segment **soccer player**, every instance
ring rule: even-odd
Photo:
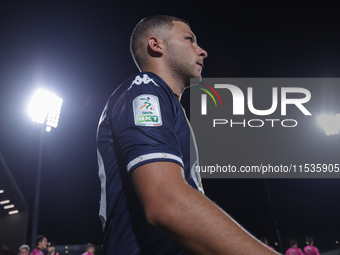
[[[272,246],[269,246],[268,241],[266,237],[261,237],[259,240],[267,246],[272,249],[275,250]]]
[[[95,251],[95,245],[91,243],[88,243],[85,248],[87,250],[81,255],[94,255]]]
[[[59,252],[56,252],[56,244],[53,242],[48,242],[47,249],[47,255],[59,255]]]
[[[24,244],[20,246],[19,249],[20,253],[18,254],[23,255],[29,255],[30,247],[28,245]]]
[[[320,254],[318,250],[314,245],[314,243],[313,238],[310,237],[306,238],[306,240],[307,246],[304,247],[304,251],[305,255],[320,255]]]
[[[30,255],[44,255],[43,249],[44,251],[47,247],[48,242],[46,237],[44,235],[40,235],[36,237],[36,248],[31,251]]]
[[[297,242],[293,239],[290,242],[290,246],[292,247],[288,249],[285,254],[288,255],[304,255],[304,254],[300,248],[298,248],[298,246]]]
[[[200,177],[194,170],[197,160],[197,153],[193,135],[182,107],[179,102],[183,90],[190,85],[190,78],[200,78],[204,60],[207,56],[207,52],[198,46],[196,37],[185,20],[170,16],[158,15],[145,18],[137,24],[132,34],[130,47],[133,58],[141,73],[132,76],[119,86],[110,97],[101,116],[97,133],[97,152],[102,191],[101,196],[100,215],[104,228],[103,254],[186,254],[241,254],[264,255],[277,253],[264,245],[245,231],[223,211],[205,196]]]

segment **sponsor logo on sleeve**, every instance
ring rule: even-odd
[[[147,84],[149,84],[151,82],[158,87],[160,86],[156,84],[153,79],[150,78],[147,74],[143,74],[143,78],[139,75],[137,75],[133,81],[130,86],[127,90],[130,90],[131,88],[134,84],[137,85],[141,85],[142,83]]]
[[[161,126],[162,124],[161,112],[158,97],[153,95],[144,94],[137,97],[133,100],[133,108],[135,125],[144,126]]]

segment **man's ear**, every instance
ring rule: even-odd
[[[163,51],[164,49],[163,44],[163,40],[160,39],[156,37],[153,36],[148,39],[148,51],[151,56],[158,57],[162,55],[163,55]]]

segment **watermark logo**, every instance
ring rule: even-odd
[[[200,87],[198,88],[200,89],[207,93],[207,94],[205,94],[202,94],[201,97],[201,113],[202,115],[206,115],[207,113],[207,95],[208,94],[212,99],[214,102],[215,106],[217,106],[217,104],[215,98],[210,91],[204,88]],[[215,94],[219,101],[222,107],[222,103],[221,99],[219,95],[215,89],[209,85],[201,82],[197,83],[200,84],[206,87],[212,91]]]
[[[340,106],[338,98],[340,94],[340,78],[234,78],[213,78],[191,79],[190,84],[198,84],[190,89],[190,122],[195,133],[195,138],[200,155],[200,159],[194,169],[204,178],[339,178],[338,154],[340,144],[336,141],[340,135]],[[207,86],[202,84],[207,84],[215,90],[220,97],[222,105],[214,92]],[[211,92],[210,96],[206,91]],[[192,160],[196,160],[192,155]]]
[[[286,115],[286,109],[288,104],[292,104],[299,108],[303,114],[308,115],[312,115],[305,107],[303,104],[308,102],[311,98],[311,93],[307,89],[303,88],[299,88],[283,87],[281,90],[281,115]],[[234,85],[228,84],[216,84],[213,86],[217,89],[227,89],[231,92],[233,100],[233,115],[244,115],[245,98],[243,93],[241,89]],[[255,108],[253,104],[253,88],[248,86],[247,91],[247,105],[250,112],[256,115],[262,116],[271,114],[275,112],[277,108],[278,104],[278,88],[273,86],[272,91],[272,104],[270,108],[265,110],[260,110]],[[207,115],[207,104],[206,95],[202,95],[201,100],[201,115]],[[288,93],[300,93],[305,96],[302,98],[287,98]],[[222,106],[221,100],[218,94],[214,88],[204,83],[218,96]],[[213,99],[216,106],[216,102],[210,92],[204,89],[200,88],[209,94]]]
[[[213,120],[213,127],[220,125],[230,124],[230,127],[237,126],[262,127],[268,122],[273,128],[276,122],[280,122],[282,127],[294,127],[298,125],[297,119],[282,119],[270,117],[272,114],[284,116],[295,114],[300,112],[305,116],[312,116],[311,112],[307,108],[307,104],[311,99],[311,94],[308,89],[300,87],[276,86],[270,86],[270,80],[265,81],[265,88],[257,81],[250,86],[244,87],[250,83],[244,80],[237,86],[217,79],[203,80],[197,83],[199,89],[205,93],[200,95],[200,104],[201,108],[200,115],[203,116],[208,115],[208,111],[213,111],[215,116],[222,116]],[[221,108],[210,109],[212,104],[208,104],[208,94],[217,107],[219,101]],[[240,119],[239,116],[250,116],[249,114],[257,116],[255,119]],[[225,119],[225,116],[232,113],[233,119]],[[259,116],[266,116],[266,119],[260,119]],[[224,100],[225,105],[222,105],[222,100]],[[227,102],[225,99],[227,95]],[[256,101],[256,107],[254,103]]]

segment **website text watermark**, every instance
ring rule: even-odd
[[[201,173],[217,174],[218,173],[254,173],[264,175],[270,173],[310,173],[308,174],[317,173],[340,173],[340,164],[325,164],[327,163],[321,164],[296,164],[282,165],[284,164],[276,165],[269,164],[251,165],[243,165],[239,166],[231,165],[218,165],[220,164],[205,166],[196,166],[194,171]]]

